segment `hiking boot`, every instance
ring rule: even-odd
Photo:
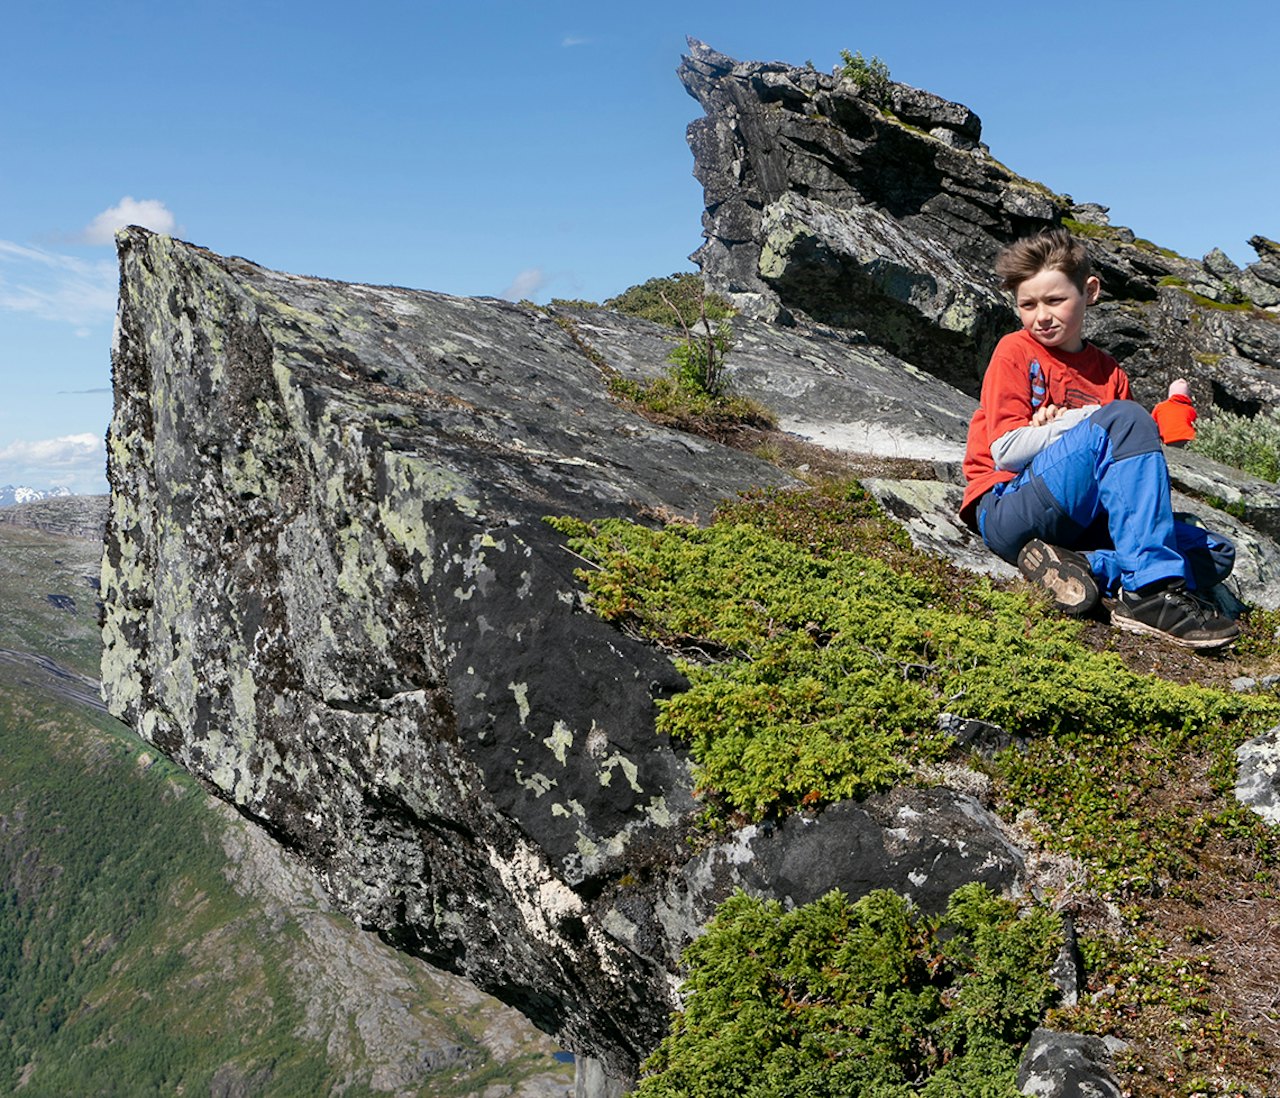
[[[1156,635],[1186,648],[1209,649],[1224,646],[1239,637],[1239,627],[1234,621],[1218,613],[1216,608],[1199,599],[1182,584],[1177,582],[1166,588],[1144,597],[1123,589],[1116,601],[1112,616],[1113,625],[1129,631]]]
[[[1098,603],[1099,591],[1087,558],[1082,554],[1032,538],[1018,554],[1017,567],[1026,579],[1044,588],[1052,595],[1055,607],[1068,615],[1080,616],[1088,613]]]

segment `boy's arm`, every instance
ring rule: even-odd
[[[1001,348],[997,348],[984,375],[980,398],[980,403],[986,417],[986,437],[993,441],[1030,424],[1034,413],[1031,403],[1030,383],[1027,365],[1020,359],[1001,352]]]
[[[991,447],[992,456],[997,469],[1017,472],[1029,464],[1035,456],[1054,442],[1064,433],[1096,412],[1101,405],[1090,405],[1083,407],[1065,410],[1055,418],[1039,426],[1025,425],[1008,432],[993,441]]]

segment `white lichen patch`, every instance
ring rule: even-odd
[[[586,912],[582,899],[565,884],[552,876],[547,866],[529,844],[520,843],[509,857],[503,857],[491,846],[487,847],[488,859],[514,903],[525,924],[527,932],[535,939],[570,953],[574,952],[555,927],[558,922],[567,918],[581,918]]]

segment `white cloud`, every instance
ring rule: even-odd
[[[82,232],[80,239],[83,243],[98,245],[109,245],[113,243],[115,230],[129,225],[138,225],[160,233],[171,234],[176,227],[176,219],[163,202],[155,199],[136,200],[130,196],[124,196],[117,205],[98,214]]]
[[[110,260],[87,261],[77,257],[0,240],[0,309],[24,313],[43,319],[70,323],[86,335],[96,325],[110,322],[115,310],[118,276],[116,264]]]
[[[101,435],[85,433],[35,441],[16,441],[0,448],[0,484],[24,485],[41,490],[64,486],[77,493],[100,493],[106,491],[105,470],[105,445]]]
[[[574,36],[566,36],[562,41],[561,45],[565,48],[570,48],[589,44],[591,40],[589,38]]]
[[[541,268],[536,267],[523,270],[517,274],[511,283],[499,296],[505,300],[514,301],[530,299],[548,284],[553,279]]]

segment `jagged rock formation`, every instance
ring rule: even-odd
[[[719,500],[745,487],[791,483],[770,463],[645,421],[609,399],[606,374],[645,378],[661,372],[673,337],[661,327],[601,309],[549,309],[288,276],[133,228],[119,236],[122,276],[109,465],[112,497],[103,570],[105,694],[113,711],[301,858],[340,908],[399,947],[469,977],[588,1058],[583,1093],[616,1093],[666,1028],[680,949],[735,886],[800,904],[838,886],[855,896],[884,884],[934,908],[965,879],[1022,889],[1023,858],[980,803],[960,790],[904,791],[828,808],[815,819],[745,828],[695,855],[684,842],[698,809],[683,748],[655,735],[653,701],[683,686],[668,659],[594,619],[581,604],[574,560],[544,515],[706,518]],[[1099,208],[1074,207],[991,161],[971,111],[897,85],[890,119],[834,78],[775,66],[740,66],[696,44],[681,73],[710,113],[690,130],[708,200],[704,273],[749,313],[734,320],[733,384],[777,410],[783,428],[830,446],[935,461],[938,482],[876,482],[875,491],[918,537],[979,569],[1000,565],[954,519],[954,475],[986,346],[1010,324],[1006,305],[985,272],[998,243],[1069,213],[1107,229]],[[1178,310],[1187,329],[1199,306],[1179,288],[1154,286],[1164,271],[1200,278],[1203,265],[1161,255],[1108,231],[1102,264],[1114,299],[1101,318],[1140,366]],[[1237,528],[1251,598],[1275,592],[1280,553],[1263,529],[1278,505],[1272,488],[1188,462],[1184,490],[1230,500],[1253,526]],[[1213,336],[1232,347],[1267,347],[1268,318],[1224,311]],[[1239,374],[1265,393],[1271,369],[1261,356]],[[1225,351],[1212,368],[1233,378]]]
[[[1108,222],[1105,206],[1075,201],[1010,171],[980,142],[981,122],[968,108],[903,84],[892,84],[883,110],[849,79],[776,63],[737,62],[693,40],[678,75],[707,113],[687,130],[697,177],[705,187],[704,243],[695,256],[709,285],[749,314],[789,323],[813,321],[850,329],[974,396],[991,347],[1009,326],[1007,305],[990,270],[997,248],[1019,237],[1065,221],[1088,238],[1104,287],[1104,302],[1092,313],[1093,333],[1122,362],[1134,382],[1135,396],[1151,406],[1174,377],[1190,377],[1204,407],[1218,406],[1247,415],[1276,403],[1280,390],[1280,245],[1261,236],[1250,238],[1260,260],[1241,271],[1219,250],[1199,262],[1181,257]]]

